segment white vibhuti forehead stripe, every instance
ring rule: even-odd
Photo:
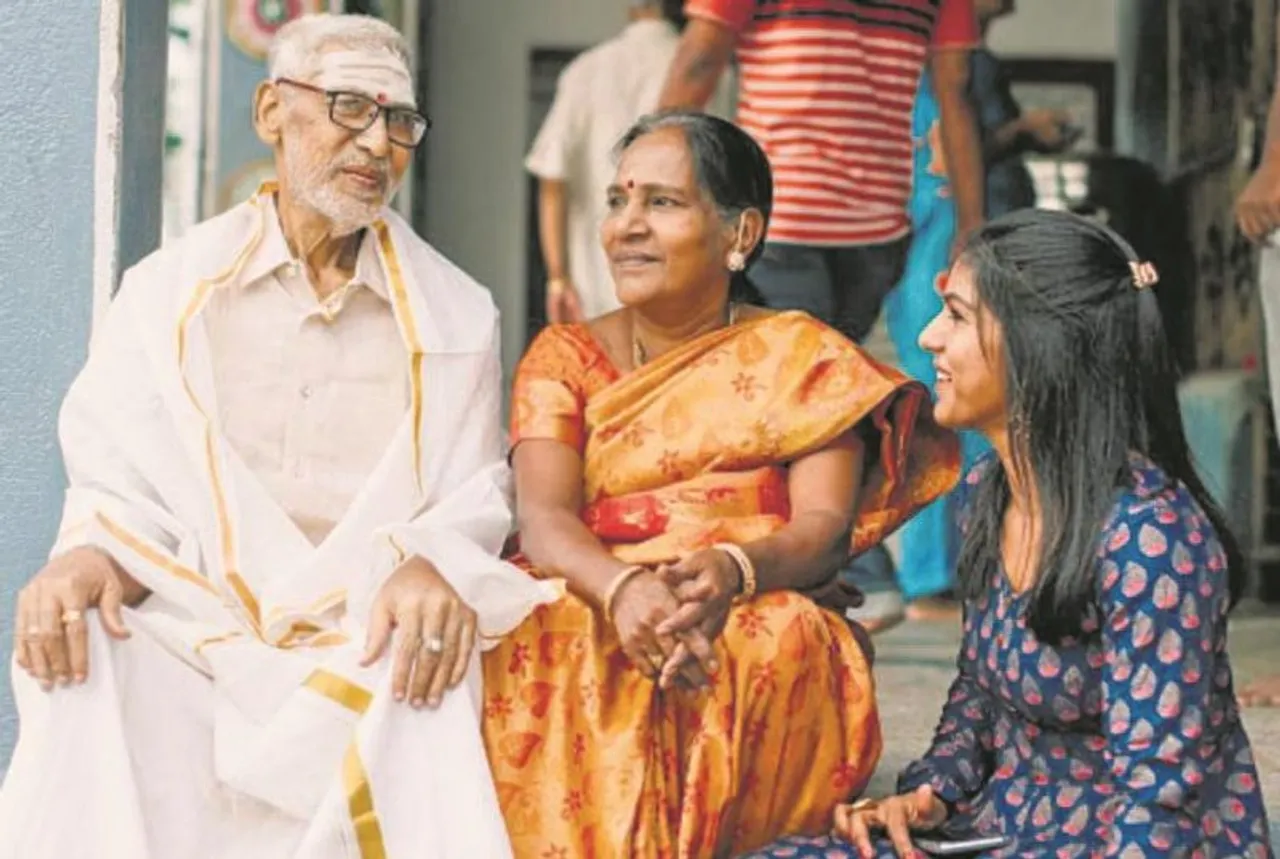
[[[401,59],[391,52],[383,50],[349,50],[328,52],[322,55],[319,73],[311,83],[325,90],[357,92],[368,96],[383,104],[408,107],[417,107],[412,80]]]

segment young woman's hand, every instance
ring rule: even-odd
[[[855,846],[863,857],[874,857],[875,853],[871,838],[873,832],[887,832],[900,859],[913,859],[922,855],[913,845],[911,835],[912,831],[925,831],[937,828],[947,818],[947,807],[934,794],[931,787],[924,785],[913,792],[880,800],[866,800],[837,806],[835,813],[834,834],[844,838]]]

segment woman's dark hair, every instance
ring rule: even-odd
[[[619,156],[640,138],[667,128],[677,128],[683,133],[692,156],[696,180],[727,222],[734,220],[747,210],[754,208],[762,213],[766,233],[772,207],[773,188],[771,171],[767,156],[751,136],[733,124],[708,114],[683,109],[648,114],[638,120],[622,137],[616,148]],[[747,259],[744,271],[732,274],[729,300],[763,306],[763,297],[745,274],[763,251],[763,237]]]
[[[1131,453],[1142,454],[1190,491],[1213,525],[1228,560],[1228,586],[1234,602],[1244,587],[1244,559],[1223,515],[1194,469],[1177,397],[1178,375],[1153,287],[1138,288],[1131,264],[1139,261],[1130,245],[1112,230],[1086,218],[1065,212],[1022,210],[990,222],[973,237],[960,258],[973,274],[982,312],[990,312],[1001,325],[1013,469],[1036,484],[1043,520],[1039,575],[1031,596],[1028,624],[1041,639],[1053,643],[1078,635],[1094,601],[1100,530],[1122,490],[1133,485]],[[1010,483],[1002,467],[992,467],[973,490],[968,531],[959,559],[960,588],[966,598],[977,598],[990,587],[999,560],[1003,514],[1010,500]]]

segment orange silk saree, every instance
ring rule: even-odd
[[[486,745],[516,856],[525,859],[725,856],[754,848],[785,834],[826,832],[834,804],[862,791],[878,760],[881,738],[870,665],[843,619],[793,592],[772,592],[734,609],[716,648],[722,667],[707,690],[664,692],[630,665],[602,614],[574,594],[540,608],[484,657]],[[552,326],[535,339],[518,370],[513,400],[512,444],[535,438],[558,440],[581,452],[585,468],[584,522],[619,559],[646,565],[670,560],[718,541],[747,543],[783,528],[790,515],[785,466],[867,420],[879,431],[879,444],[870,446],[854,538],[857,552],[879,541],[915,510],[947,491],[958,477],[959,461],[955,439],[931,424],[926,389],[870,359],[837,333],[804,314],[792,312],[752,320],[703,336],[622,377],[584,326]]]

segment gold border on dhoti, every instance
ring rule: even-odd
[[[348,801],[348,810],[362,859],[386,859],[387,855],[379,819],[374,807],[371,786],[356,743],[353,739],[344,756],[342,771],[342,778]]]
[[[419,338],[400,263],[389,228],[384,220],[379,220],[371,226],[377,237],[386,269],[402,337],[410,356],[412,437],[415,484],[421,491],[421,466],[422,462],[421,433],[423,414],[423,388],[421,374],[424,352]]]
[[[263,621],[265,627],[270,627],[287,615],[294,613],[309,615],[319,615],[331,610],[344,602],[347,597],[347,588],[338,588],[327,592],[314,600],[310,605],[300,611],[286,606],[278,606],[270,610],[266,615]]]
[[[256,597],[237,569],[237,558],[235,539],[221,474],[216,455],[212,420],[201,405],[187,377],[185,368],[188,328],[205,304],[214,288],[231,280],[237,276],[261,242],[265,232],[261,201],[264,195],[275,191],[272,185],[264,185],[251,201],[258,213],[257,224],[254,232],[246,243],[237,253],[230,266],[210,278],[203,279],[197,285],[191,299],[179,319],[176,331],[178,366],[184,389],[191,404],[203,421],[206,463],[212,493],[214,498],[223,566],[223,575],[243,607],[254,630],[260,634],[261,629],[260,608]]]
[[[230,632],[209,637],[202,640],[197,643],[194,648],[194,652],[198,655],[202,655],[204,649],[219,644],[239,639],[244,637],[244,633],[237,631]]]
[[[349,642],[350,638],[347,634],[336,630],[323,630],[307,636],[291,638],[277,646],[282,649],[305,648],[322,648],[339,646]]]
[[[345,753],[342,768],[343,785],[347,795],[349,815],[362,859],[386,859],[386,851],[380,824],[374,805],[368,776],[360,756],[357,740],[353,738]],[[359,715],[363,714],[372,702],[372,693],[358,684],[325,669],[315,669],[303,683],[306,687]]]
[[[371,692],[358,684],[326,669],[318,668],[313,671],[304,682],[304,686],[329,699],[358,715],[363,715],[372,701],[373,696]]]
[[[133,552],[149,563],[172,575],[180,580],[206,591],[217,597],[219,592],[208,579],[163,554],[101,512],[97,512],[96,519],[107,532]]]

